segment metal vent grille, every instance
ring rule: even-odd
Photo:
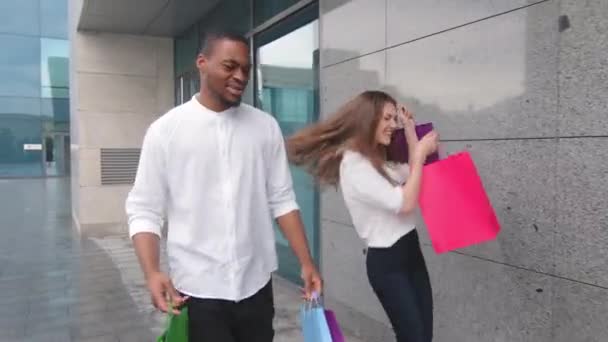
[[[133,184],[135,179],[140,155],[141,149],[137,148],[101,148],[101,185],[126,184]]]

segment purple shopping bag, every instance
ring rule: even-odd
[[[330,331],[332,342],[345,342],[345,340],[342,332],[334,313],[332,310],[327,310],[326,308],[325,313],[326,320]]]
[[[394,131],[391,142],[387,149],[387,160],[402,163],[408,162],[409,156],[408,148],[404,128]],[[433,130],[433,123],[426,123],[424,124],[420,124],[415,127],[417,136],[419,139]],[[439,153],[436,152],[427,157],[425,164],[426,165],[430,164],[439,160]]]

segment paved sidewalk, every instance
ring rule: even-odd
[[[68,179],[0,180],[0,273],[0,342],[77,342],[125,342],[154,341],[164,325],[165,317],[153,310],[135,255],[127,236],[111,236],[102,238],[80,237],[72,229],[71,222]],[[301,341],[297,317],[299,301],[297,291],[284,280],[275,279],[276,314],[275,328],[277,333],[275,341],[280,342]],[[350,342],[358,341],[349,337]]]

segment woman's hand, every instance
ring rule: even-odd
[[[419,142],[416,146],[416,157],[419,161],[424,162],[428,156],[437,151],[439,143],[439,137],[436,131],[433,130],[424,136]]]
[[[404,128],[408,129],[409,128],[415,128],[415,122],[413,112],[409,111],[406,106],[402,105],[403,106],[400,106],[399,114],[401,118]]]

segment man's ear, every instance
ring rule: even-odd
[[[207,68],[208,63],[208,59],[207,58],[203,53],[199,53],[197,56],[196,61],[196,65],[198,70],[202,72],[205,72]]]

